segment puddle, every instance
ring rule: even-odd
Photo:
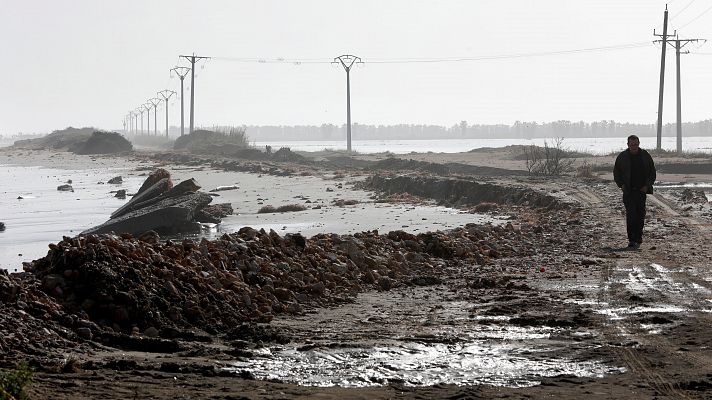
[[[656,187],[660,189],[683,189],[688,188],[702,190],[704,193],[708,201],[712,202],[712,183],[696,182],[683,183],[679,183],[657,182]]]
[[[600,378],[608,374],[624,372],[621,368],[608,366],[596,361],[578,361],[562,358],[550,358],[542,354],[542,350],[523,345],[518,341],[498,341],[474,341],[456,344],[430,343],[402,343],[388,346],[314,349],[300,351],[295,347],[276,349],[261,357],[245,362],[234,363],[233,371],[251,371],[257,379],[275,379],[307,386],[325,386],[358,387],[385,385],[389,383],[399,382],[409,386],[424,386],[440,384],[470,385],[481,384],[514,387],[524,387],[538,385],[542,378],[563,375]]]
[[[360,295],[358,303],[345,306],[340,310],[329,309],[303,319],[305,324],[298,329],[308,337],[319,337],[328,339],[304,339],[293,344],[262,349],[257,357],[233,364],[232,371],[249,371],[258,379],[272,379],[309,386],[359,387],[385,385],[396,382],[411,386],[424,386],[442,384],[468,385],[485,384],[513,387],[526,387],[540,384],[543,378],[564,375],[599,378],[605,375],[624,372],[621,368],[590,359],[575,359],[577,352],[589,350],[592,345],[576,338],[595,338],[599,333],[583,328],[567,328],[540,326],[528,327],[507,324],[508,316],[478,316],[471,313],[476,304],[465,301],[445,301],[439,304],[435,313],[430,313],[424,295],[428,289],[417,288],[401,296],[394,293]],[[368,323],[374,314],[385,316],[391,323]],[[343,320],[344,315],[362,316],[353,325]],[[372,304],[380,304],[378,309],[373,309]],[[428,321],[423,320],[423,315],[429,315]]]

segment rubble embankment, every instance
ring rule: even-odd
[[[376,175],[367,178],[361,186],[368,190],[373,190],[385,195],[405,193],[421,197],[433,199],[445,205],[458,207],[478,205],[484,203],[491,203],[503,205],[524,205],[539,208],[568,208],[574,206],[551,195],[530,188],[511,185],[503,185],[460,178],[443,178],[428,176],[408,176],[404,175],[391,177]]]

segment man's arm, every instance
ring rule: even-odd
[[[646,153],[648,157],[650,166],[650,170],[648,175],[647,186],[652,187],[656,180],[656,170],[653,159],[652,158],[649,153],[646,152]]]
[[[621,156],[619,155],[616,159],[613,170],[614,180],[616,184],[619,188],[623,188],[624,182],[622,167]]]

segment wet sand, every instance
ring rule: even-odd
[[[675,189],[666,189],[650,197],[646,239],[641,251],[622,251],[625,235],[620,194],[604,173],[599,180],[570,177],[551,179],[501,178],[497,180],[535,188],[572,204],[571,208],[539,209],[522,205],[497,207],[497,215],[507,215],[513,229],[500,245],[513,250],[504,257],[491,257],[483,264],[429,256],[438,278],[422,285],[398,283],[388,289],[366,291],[343,304],[326,309],[310,308],[298,316],[280,315],[239,340],[186,341],[183,352],[150,353],[92,347],[88,341],[73,356],[81,360],[79,369],[62,372],[42,370],[29,392],[36,397],[71,398],[177,398],[508,398],[705,398],[712,387],[712,337],[708,328],[712,320],[712,276],[709,271],[710,247],[699,245],[711,239],[709,204],[690,203]],[[314,178],[313,201],[325,194],[357,197],[344,180],[342,191],[325,192],[336,181]],[[294,189],[289,181],[301,178],[286,178],[266,201],[291,201],[303,188]],[[218,172],[181,170],[186,166],[172,166],[177,174],[205,173],[203,187],[239,183],[232,179],[211,181]],[[704,182],[711,176],[685,173],[659,179]],[[224,198],[250,197],[244,208],[266,194],[235,191]],[[428,154],[422,159],[438,163],[456,156]],[[456,157],[476,165],[483,161],[468,153]],[[497,165],[504,167],[517,163],[510,160]],[[342,386],[318,387],[338,384],[344,369]]]

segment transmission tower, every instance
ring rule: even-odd
[[[159,94],[165,102],[166,114],[166,136],[168,139],[169,133],[169,129],[168,108],[168,101],[171,97],[171,96],[176,94],[176,92],[168,89],[157,92],[158,96]]]
[[[190,126],[189,133],[192,133],[194,129],[194,81],[195,75],[194,73],[196,60],[205,59],[209,59],[210,57],[201,56],[197,56],[195,54],[188,56],[182,55],[178,57],[185,58],[190,61],[191,65],[191,89],[190,112]]]
[[[181,83],[180,99],[181,105],[181,136],[184,135],[184,99],[183,101],[184,93],[184,79],[187,74],[192,69],[188,67],[177,66],[170,70],[173,71],[179,76]]]
[[[352,55],[342,55],[337,57],[336,57],[332,63],[337,65],[341,64],[346,72],[347,83],[347,151],[351,152],[352,148],[351,143],[351,121],[350,98],[350,71],[354,64],[359,63],[363,63],[359,57]]]

